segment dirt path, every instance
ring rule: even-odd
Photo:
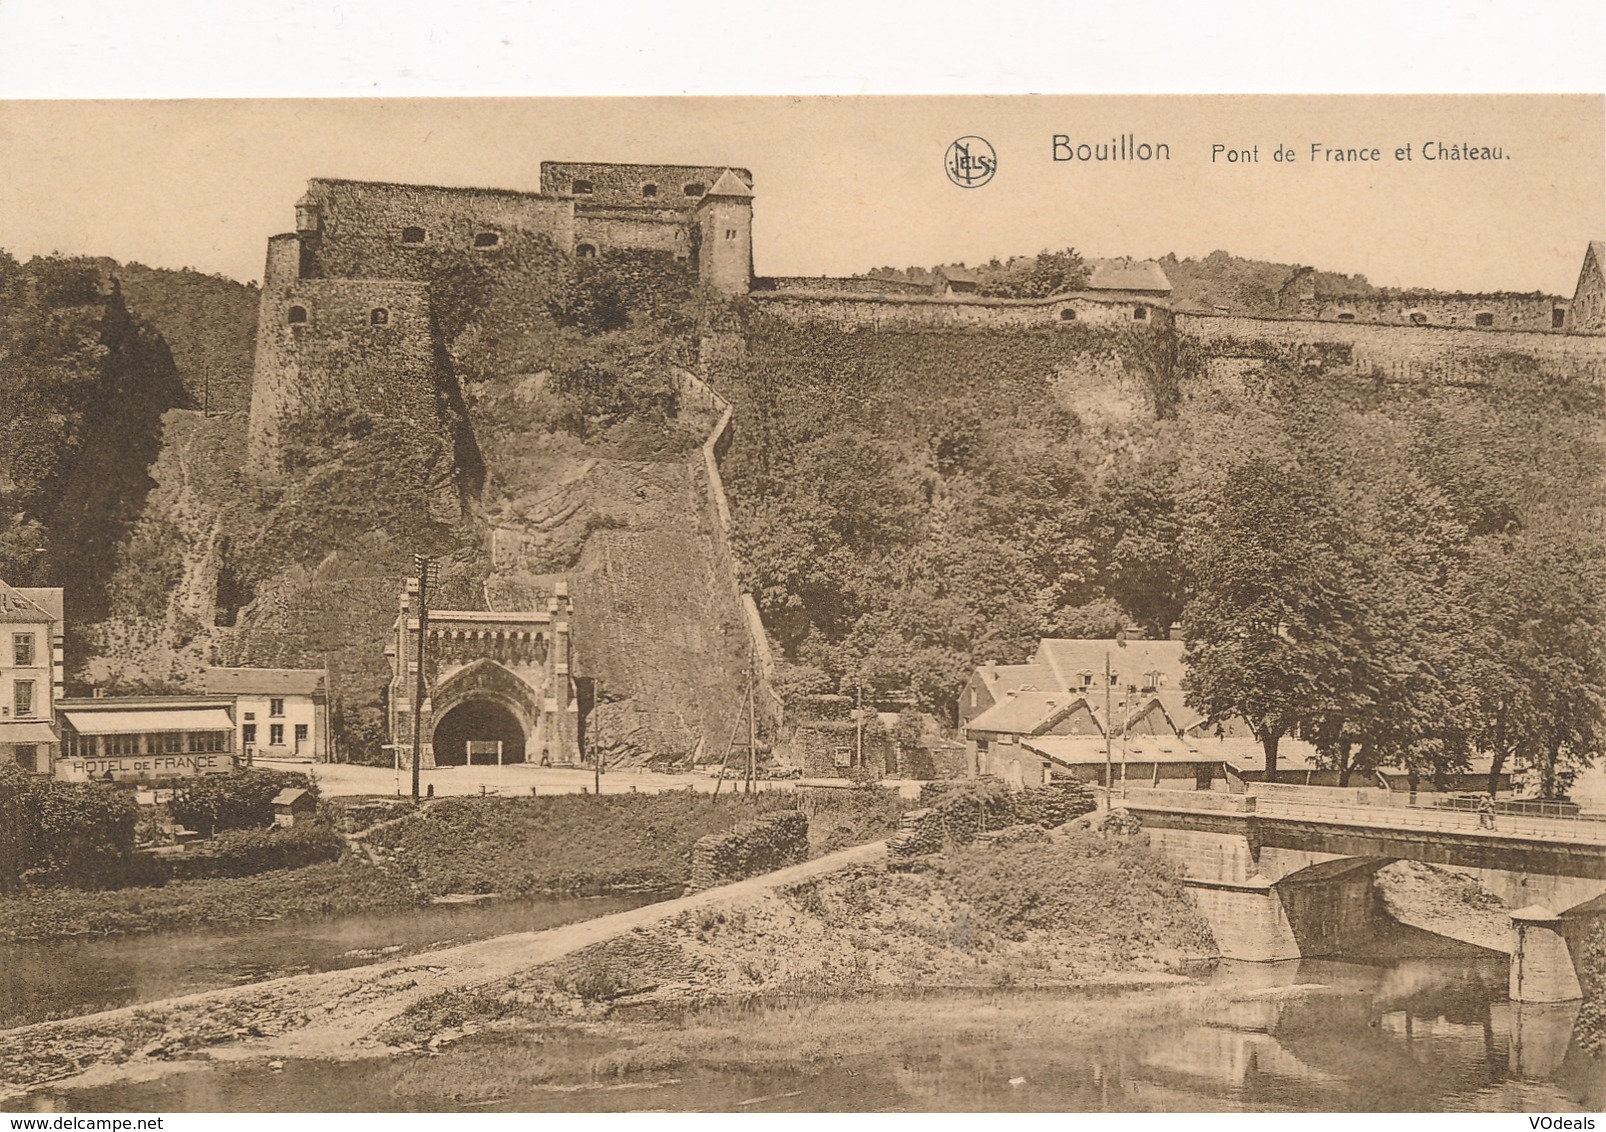
[[[382,1055],[389,1049],[372,1036],[384,1024],[420,1000],[440,992],[483,985],[558,958],[576,950],[693,910],[749,899],[770,890],[856,865],[885,859],[885,841],[846,849],[796,866],[699,893],[545,931],[516,933],[360,968],[291,977],[179,997],[0,1032],[0,1101],[51,1081],[88,1085],[135,1077],[148,1078],[179,1067],[172,1060],[198,1057],[219,1060],[283,1057],[357,1058]]]

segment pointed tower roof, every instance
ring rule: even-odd
[[[716,197],[729,197],[751,199],[754,195],[750,187],[730,169],[726,168],[705,195],[704,199]]]

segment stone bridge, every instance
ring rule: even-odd
[[[1224,957],[1262,962],[1334,954],[1371,939],[1382,924],[1372,882],[1377,870],[1400,859],[1452,866],[1471,873],[1512,908],[1510,997],[1523,1002],[1562,1002],[1581,997],[1576,958],[1591,918],[1606,911],[1606,823],[1500,816],[1497,830],[1479,829],[1477,814],[1419,808],[1282,801],[1243,795],[1145,789],[1118,801],[1142,821],[1155,848],[1177,864],[1214,930]]]

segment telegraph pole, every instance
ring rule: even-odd
[[[1105,681],[1105,747],[1106,763],[1105,767],[1106,809],[1112,809],[1111,802],[1113,787],[1113,773],[1111,743],[1111,728],[1113,724],[1113,712],[1111,698],[1111,686],[1112,680],[1110,655],[1106,649]]]
[[[428,626],[428,585],[433,566],[431,559],[421,555],[414,555],[418,585],[418,629],[417,666],[413,706],[413,727],[412,796],[415,802],[420,799],[420,775],[422,751],[422,707],[425,696],[426,682],[426,646]]]

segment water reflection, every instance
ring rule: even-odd
[[[1097,1032],[1075,1022],[1090,1010],[1122,1009],[1121,992],[937,992],[837,1000],[763,1000],[693,1012],[628,1040],[597,1035],[480,1037],[432,1058],[413,1057],[353,1063],[292,1062],[279,1074],[254,1066],[214,1066],[153,1081],[92,1090],[39,1093],[37,1105],[68,1110],[249,1111],[253,1110],[764,1111],[1568,1111],[1606,1108],[1606,1065],[1585,1056],[1570,1040],[1578,1007],[1520,1007],[1505,1000],[1504,962],[1481,960],[1399,960],[1375,965],[1311,960],[1275,965],[1225,965],[1201,982],[1223,1002],[1176,1018],[1139,1013],[1125,1030]],[[819,1033],[825,1054],[808,1062],[743,1067],[722,1056],[628,1077],[591,1076],[586,1067],[595,1056],[679,1032],[680,1021],[704,1030],[753,1035],[793,1031]],[[553,1045],[560,1044],[573,1073],[553,1078]]]
[[[190,931],[165,931],[136,935],[0,944],[0,1028],[289,975],[359,966],[397,956],[513,932],[542,930],[663,900],[664,894],[637,894],[582,898],[537,897],[473,904],[443,904]]]

